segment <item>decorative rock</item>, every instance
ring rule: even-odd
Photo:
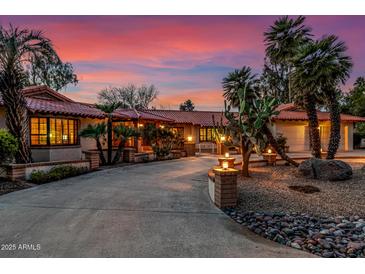
[[[297,243],[293,242],[292,244],[291,242],[291,247],[298,249],[301,249],[301,246]]]
[[[301,163],[298,168],[299,173],[303,175],[304,177],[309,178],[315,179],[335,181],[351,179],[352,175],[352,170],[351,166],[344,162],[339,160],[325,160],[314,158],[310,159],[306,160]]]

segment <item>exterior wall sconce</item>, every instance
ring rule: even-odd
[[[192,136],[188,136],[187,138],[188,142],[192,142],[193,139]]]
[[[220,138],[221,142],[223,142],[227,139],[226,138],[225,136],[221,136]]]

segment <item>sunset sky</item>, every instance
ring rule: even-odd
[[[263,64],[264,52],[263,33],[278,16],[0,16],[0,25],[5,26],[10,23],[16,26],[42,30],[53,42],[63,61],[71,62],[80,81],[76,87],[68,87],[64,94],[76,100],[95,103],[98,90],[108,86],[121,86],[129,83],[142,84],[154,84],[160,91],[158,99],[154,102],[154,106],[176,109],[181,102],[190,97],[199,110],[221,110],[223,105],[221,80],[228,72],[246,65],[252,67],[256,73],[260,73]],[[318,37],[328,34],[335,34],[346,42],[354,63],[352,75],[343,90],[347,90],[358,76],[365,75],[365,16],[312,16],[307,18],[307,24],[313,28],[313,33]]]

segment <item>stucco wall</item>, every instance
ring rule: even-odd
[[[307,124],[309,123],[302,121],[276,121],[274,126],[275,130],[274,129],[275,134],[282,133],[287,137],[287,143],[289,147],[290,152],[305,151],[309,150],[309,130]],[[341,139],[339,149],[340,151],[349,150],[349,151],[353,150],[353,123],[341,123]],[[330,122],[320,122],[321,134],[321,144],[323,149],[327,150],[330,134]]]

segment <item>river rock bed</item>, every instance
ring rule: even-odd
[[[312,253],[319,256],[328,258],[365,257],[365,219],[359,216],[347,217],[340,216],[336,217],[317,217],[309,214],[299,213],[264,213],[249,211],[245,212],[237,208],[228,208],[223,211],[239,224],[244,225],[257,234],[281,244]]]

